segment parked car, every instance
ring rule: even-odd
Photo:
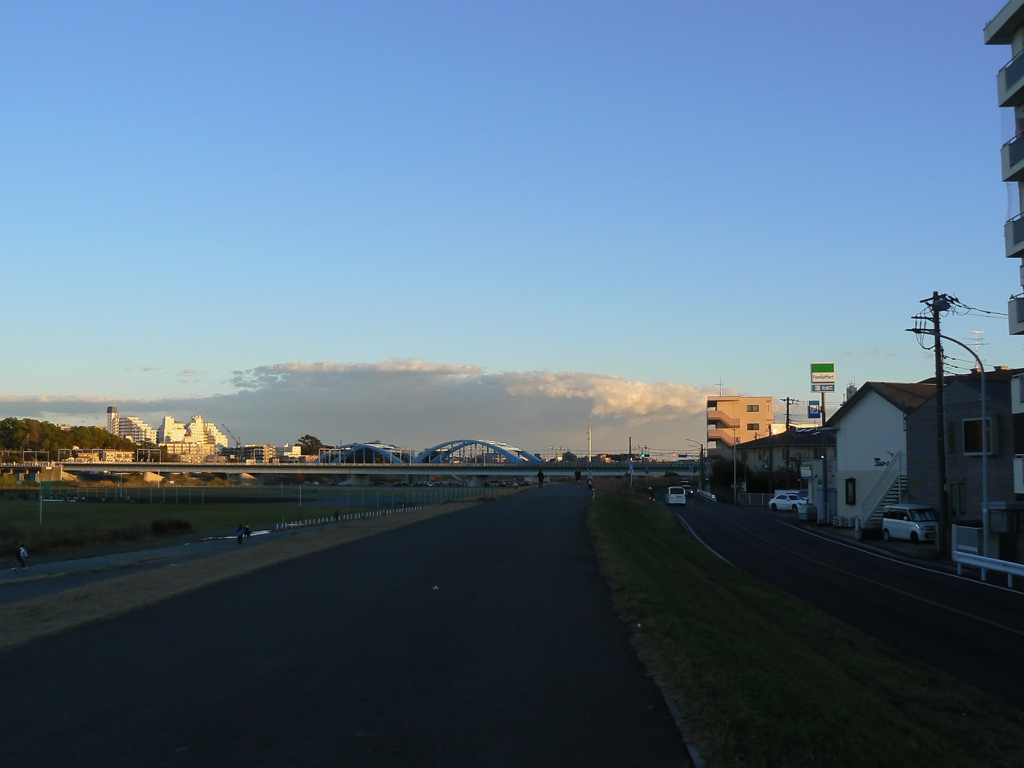
[[[899,539],[909,540],[914,543],[922,541],[934,541],[936,536],[937,522],[932,508],[917,504],[894,504],[887,507],[883,513],[882,528],[882,535],[884,540]]]
[[[665,503],[669,505],[686,505],[686,492],[684,486],[673,486],[669,487],[665,499]]]
[[[780,510],[789,510],[793,512],[799,512],[800,509],[806,506],[806,499],[796,493],[788,492],[781,492],[772,497],[768,504],[771,510],[775,511]]]

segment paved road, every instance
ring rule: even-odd
[[[784,513],[773,513],[765,509],[697,502],[676,511],[695,534],[708,546],[735,565],[778,586],[846,622],[884,640],[900,650],[1020,708],[1024,708],[1024,656],[1020,652],[1024,638],[1024,593],[966,579],[924,561],[911,563],[819,534],[817,527],[792,523]]]
[[[692,764],[665,704],[634,655],[598,569],[585,524],[587,493],[562,485],[505,498],[274,567],[108,621],[0,654],[0,710],[6,762],[28,766],[168,766],[189,765],[306,766],[684,766]]]

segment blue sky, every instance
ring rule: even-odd
[[[982,30],[1003,1],[801,2],[426,2],[367,2],[6,3],[0,26],[0,91],[5,95],[0,140],[0,247],[5,287],[0,317],[8,334],[0,380],[0,409],[11,415],[98,424],[108,403],[126,413],[204,415],[251,440],[283,443],[320,428],[324,441],[384,438],[415,446],[470,434],[523,443],[586,446],[579,436],[595,420],[609,448],[637,431],[673,448],[703,435],[703,397],[717,391],[809,399],[809,363],[834,360],[840,388],[870,380],[915,381],[931,375],[932,359],[904,329],[934,289],[972,306],[1001,313],[1019,288],[1018,263],[1003,257],[1002,226],[1010,209],[997,154],[1011,123],[996,105],[995,76],[1010,50],[983,45]],[[1022,366],[1021,347],[1000,316],[948,317],[944,331],[967,342],[980,329],[986,365]],[[456,385],[444,419],[422,404],[466,378],[502,391],[473,419],[452,416],[467,396]],[[370,371],[381,379],[358,400],[350,377]],[[551,400],[537,424],[523,416],[533,395]],[[375,402],[386,386],[391,408]]]

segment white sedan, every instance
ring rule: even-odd
[[[769,506],[771,510],[776,511],[780,509],[789,510],[793,512],[797,512],[807,504],[806,499],[797,494],[787,493],[777,493],[769,502]]]

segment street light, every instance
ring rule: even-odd
[[[821,433],[822,437],[822,499],[820,504],[818,504],[817,521],[819,525],[827,524],[830,520],[829,511],[829,489],[828,476],[829,472],[828,461],[828,450],[829,448],[827,434],[837,432],[837,427],[827,427],[823,426],[818,428],[815,434]]]
[[[733,429],[733,443],[732,448],[733,464],[732,503],[737,505],[738,501],[737,470],[737,456],[739,440],[736,434],[736,429]]]
[[[704,484],[705,474],[704,472],[705,466],[704,462],[705,458],[705,449],[703,444],[695,440],[687,438],[687,441],[697,446],[699,450],[700,482],[699,487],[701,491],[706,490]]]
[[[958,340],[925,328],[906,329],[919,334],[923,333],[947,340],[960,346],[973,356],[977,363],[979,372],[981,401],[982,471],[982,505],[983,539],[983,556],[989,557],[989,515],[988,492],[988,431],[986,401],[986,391],[984,369],[980,357],[968,346]],[[949,534],[945,529],[949,524],[947,505],[942,505],[942,510],[945,514],[940,515],[940,531],[940,535],[936,537],[936,549],[942,552]],[[943,494],[947,491],[943,487],[939,492]]]

